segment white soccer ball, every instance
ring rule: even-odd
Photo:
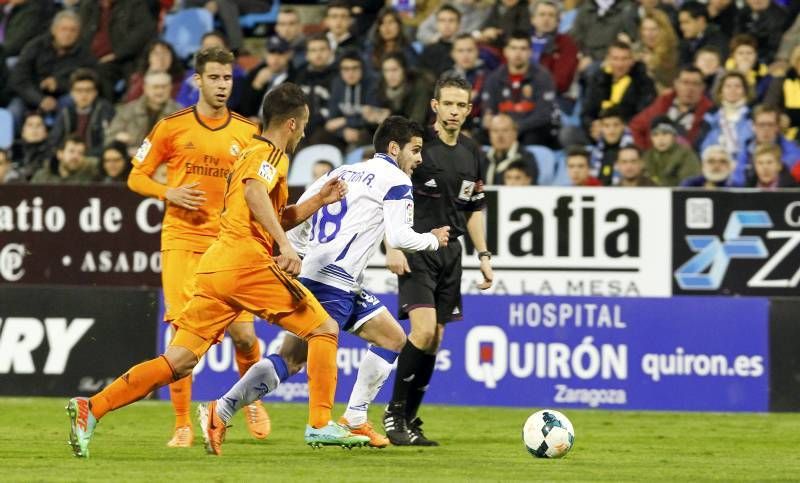
[[[565,456],[571,449],[574,443],[574,428],[569,419],[563,414],[557,411],[549,409],[544,409],[531,415],[524,424],[522,435],[524,444],[531,455],[541,458],[560,458]]]

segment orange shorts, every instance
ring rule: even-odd
[[[180,329],[171,344],[189,349],[199,357],[213,344],[221,341],[227,327],[244,313],[254,314],[303,338],[323,323],[329,316],[316,299],[304,286],[283,272],[274,263],[265,267],[229,270],[212,273],[195,274],[195,293],[173,324]]]
[[[194,275],[200,259],[204,253],[187,250],[172,249],[161,251],[162,269],[162,282],[165,306],[164,321],[169,323],[177,319],[186,303],[190,300],[194,291]],[[253,315],[244,312],[241,317],[236,319],[237,322],[253,322]]]

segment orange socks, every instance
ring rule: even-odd
[[[98,419],[102,418],[106,413],[127,405],[144,397],[157,388],[170,383],[175,379],[173,369],[163,355],[154,359],[144,362],[133,367],[107,387],[90,399],[91,410],[94,416]]]
[[[175,428],[178,428],[192,425],[191,420],[192,375],[190,375],[172,383],[169,387],[170,393],[170,397],[175,413]]]
[[[240,377],[244,376],[244,375],[250,367],[261,360],[261,347],[257,339],[256,342],[248,352],[240,352],[237,348],[235,355],[235,357]]]
[[[307,369],[309,392],[309,424],[315,428],[320,428],[328,424],[331,419],[331,415],[337,380],[337,372],[336,357],[338,342],[338,337],[334,334],[311,335],[307,340],[308,346]]]

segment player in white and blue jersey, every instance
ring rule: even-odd
[[[370,437],[370,446],[382,447],[390,444],[386,437],[375,432],[367,419],[368,407],[391,372],[392,366],[406,342],[406,336],[401,326],[377,298],[364,289],[360,284],[366,265],[384,237],[390,246],[405,251],[437,250],[448,243],[449,227],[434,228],[428,233],[418,233],[412,230],[414,207],[410,174],[420,164],[423,130],[419,125],[400,116],[391,116],[376,129],[374,144],[377,154],[370,160],[337,168],[311,185],[299,201],[316,196],[326,180],[335,177],[347,182],[348,193],[341,201],[324,207],[303,223],[287,234],[292,244],[303,259],[300,280],[314,295],[342,330],[350,331],[372,344],[361,364],[346,412],[339,422],[348,426],[352,432]],[[240,408],[272,392],[284,380],[305,367],[307,347],[304,340],[287,335],[278,354],[272,354],[252,367],[216,404],[217,412],[226,422]]]

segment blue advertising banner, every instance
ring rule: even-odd
[[[468,405],[707,411],[766,411],[768,407],[768,299],[756,298],[684,297],[662,298],[616,298],[509,296],[465,296],[465,321],[448,325],[444,342],[437,360],[437,370],[425,401],[433,403]],[[232,343],[227,337],[223,344],[213,347],[195,371],[194,399],[205,400],[219,397],[238,377]],[[340,337],[337,401],[347,400],[367,344],[349,333]],[[305,374],[298,374],[264,400],[303,401],[308,397]],[[274,326],[257,322],[257,333],[267,354],[278,349],[283,333]],[[380,295],[381,300],[394,312],[396,305],[396,295]],[[377,398],[383,403],[390,394],[393,375]],[[162,326],[159,339],[161,350],[167,337]],[[166,388],[158,396],[168,398]]]

